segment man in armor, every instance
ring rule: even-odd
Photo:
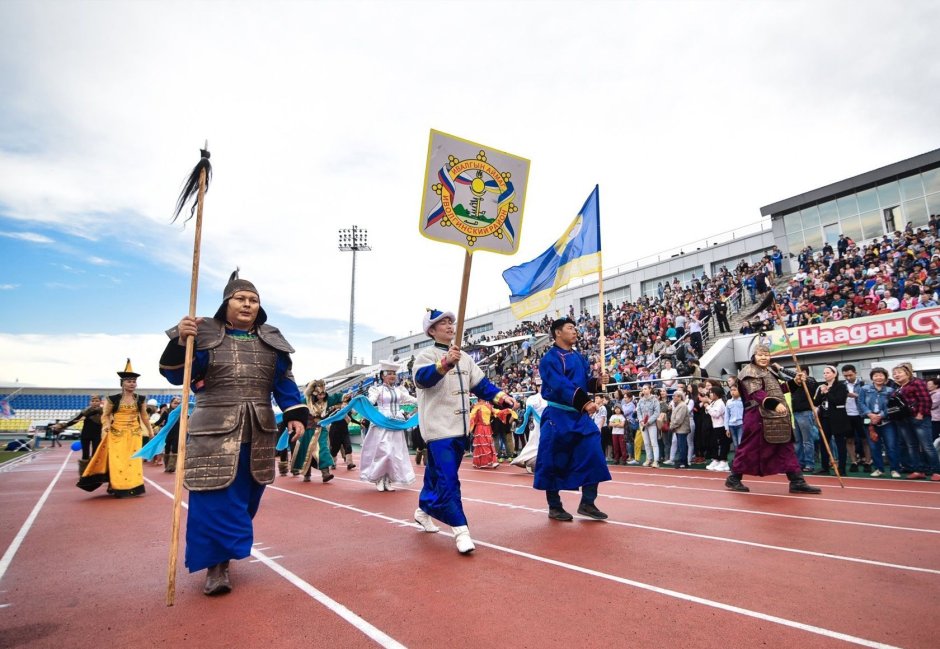
[[[790,413],[783,393],[801,389],[806,374],[799,372],[791,379],[784,379],[778,374],[771,371],[770,348],[762,342],[757,345],[749,363],[742,368],[738,375],[738,384],[744,409],[742,441],[735,453],[731,473],[724,484],[728,489],[746,493],[750,489],[741,482],[744,474],[761,476],[785,473],[790,481],[789,488],[790,493],[819,494],[822,489],[806,484],[794,447]]]
[[[265,485],[274,481],[277,426],[271,402],[272,394],[293,437],[303,434],[309,411],[292,375],[290,354],[294,351],[276,327],[266,324],[267,317],[254,284],[239,278],[237,270],[224,288],[222,304],[212,318],[183,317],[177,326],[167,331],[170,340],[160,360],[160,371],[172,384],[179,385],[183,380],[186,338],[195,335],[195,351],[192,368],[192,386],[197,402],[189,423],[184,466],[184,483],[190,492],[186,537],[186,565],[191,572],[207,569],[204,594],[215,595],[230,592],[229,561],[250,555],[253,539],[252,519],[257,511]]]

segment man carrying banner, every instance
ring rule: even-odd
[[[470,356],[453,343],[455,332],[455,317],[453,313],[429,310],[423,320],[423,331],[436,342],[433,346],[423,348],[416,358],[413,368],[421,423],[421,435],[427,443],[427,462],[423,485],[414,519],[429,533],[440,531],[431,518],[452,526],[458,551],[463,555],[472,552],[475,548],[469,533],[466,517],[462,506],[458,470],[467,446],[469,401],[469,393],[475,394],[478,398],[515,408],[515,400],[489,381]]]
[[[591,417],[598,408],[589,393],[599,391],[609,380],[606,373],[597,378],[590,378],[590,368],[585,358],[573,349],[578,339],[578,331],[574,321],[566,317],[554,321],[551,326],[551,333],[554,343],[540,362],[539,371],[542,381],[542,395],[548,403],[541,416],[539,445],[535,468],[534,488],[546,491],[550,520],[571,521],[574,517],[563,508],[559,490],[581,490],[582,494],[578,514],[597,520],[603,520],[609,517],[595,506],[599,482],[611,480],[600,440],[600,432]]]
[[[274,480],[277,427],[271,401],[272,393],[293,436],[302,435],[309,413],[292,374],[290,354],[294,351],[278,329],[267,324],[257,289],[251,282],[239,278],[236,270],[223,291],[223,301],[213,318],[183,317],[177,326],[167,332],[170,340],[160,360],[160,372],[176,386],[183,382],[185,342],[188,337],[195,336],[192,382],[196,396],[196,407],[190,420],[185,444],[184,481],[190,492],[186,536],[186,565],[191,572],[208,569],[204,593],[211,596],[229,592],[232,588],[229,576],[229,560],[246,558],[250,553],[253,541],[252,520],[259,507],[264,488]]]

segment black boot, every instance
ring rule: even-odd
[[[801,473],[795,472],[786,473],[790,482],[789,487],[789,492],[792,493],[817,494],[821,494],[821,489],[808,484]]]
[[[750,492],[749,488],[742,483],[741,479],[742,475],[732,473],[726,478],[725,487],[731,490],[741,492]]]

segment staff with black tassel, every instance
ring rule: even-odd
[[[775,298],[775,293],[771,288],[751,314],[751,316],[773,305],[776,319],[782,329],[784,338],[798,373],[802,373],[806,376],[799,363],[785,324],[785,319],[779,304]],[[843,489],[845,485],[840,474],[818,414],[817,409],[813,407],[812,412],[832,468]],[[804,380],[800,382],[803,388],[809,404],[814,404],[814,400],[810,394],[807,382]]]
[[[188,407],[190,396],[195,337],[190,335],[186,340],[181,410],[179,425],[179,445],[177,462],[181,469],[176,472],[167,579],[166,606],[174,606],[175,596],[180,521],[188,426]],[[192,219],[194,215],[196,220],[194,238],[192,272],[188,316],[195,319],[199,271],[203,208],[205,194],[208,188],[212,173],[207,140],[204,148],[200,150],[201,158],[190,174],[178,198],[173,223],[195,195],[197,199],[190,209],[190,215],[186,222]]]

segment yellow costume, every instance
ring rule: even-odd
[[[132,455],[141,448],[143,435],[153,436],[144,397],[133,394],[134,403],[124,403],[122,393],[109,396],[104,400],[102,418],[103,439],[77,484],[78,487],[90,492],[105,483],[109,484],[108,493],[118,497],[138,496],[144,493],[142,459],[132,459]],[[124,373],[130,373],[130,361]]]

